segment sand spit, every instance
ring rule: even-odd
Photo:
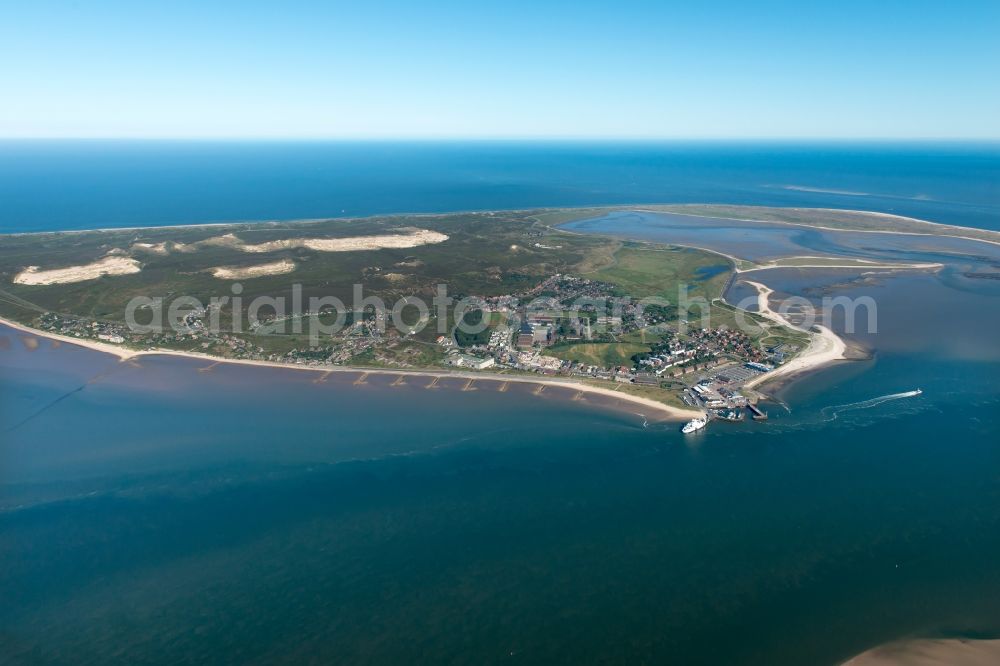
[[[222,266],[209,269],[213,276],[219,279],[229,280],[255,278],[270,275],[277,275],[286,274],[294,271],[297,267],[294,261],[286,259],[261,265],[240,267]]]
[[[88,264],[55,269],[41,270],[36,266],[29,266],[13,278],[13,283],[27,285],[48,285],[73,283],[91,280],[107,275],[121,275],[137,273],[141,271],[140,263],[133,258],[115,255],[109,255],[98,261]]]
[[[834,361],[846,359],[847,346],[843,339],[827,327],[814,325],[809,345],[790,361],[769,372],[763,374],[747,383],[745,387],[750,388],[779,377],[784,377],[821,366]],[[758,308],[759,314],[779,324],[799,330],[803,330],[789,322],[777,312],[770,308],[769,297],[774,291],[758,281],[743,280],[758,290]]]
[[[921,263],[883,262],[867,259],[857,258],[849,258],[849,263],[841,260],[846,258],[804,255],[782,257],[765,262],[750,268],[737,268],[736,273],[745,273],[773,269],[820,269],[919,270],[937,271],[943,268],[945,264],[925,262]]]
[[[944,639],[916,639],[890,643],[870,650],[846,662],[842,666],[994,666],[1000,662],[1000,640]]]

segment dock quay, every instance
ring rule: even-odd
[[[767,420],[768,416],[766,412],[760,409],[756,404],[752,403],[748,403],[747,407],[750,411],[754,420],[762,421]]]
[[[731,422],[739,422],[744,420],[745,413],[737,407],[733,409],[726,409],[710,410],[709,414],[712,419],[717,420]]]

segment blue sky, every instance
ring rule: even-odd
[[[605,138],[1000,138],[1000,2],[749,2],[453,2],[186,2],[0,0],[0,137],[249,137],[282,138],[596,137]]]

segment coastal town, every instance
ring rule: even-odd
[[[312,345],[281,345],[292,338],[286,334],[290,318],[264,315],[243,333],[214,331],[209,324],[213,314],[208,308],[194,308],[184,313],[172,330],[138,334],[120,322],[95,321],[47,312],[38,318],[41,331],[145,350],[166,349],[194,351],[233,359],[321,367],[443,368],[459,371],[532,375],[554,378],[663,389],[679,398],[688,407],[703,412],[711,419],[741,421],[748,409],[755,420],[767,417],[741,389],[750,381],[779,367],[800,350],[792,342],[766,347],[745,332],[724,327],[702,328],[683,326],[676,308],[667,304],[647,304],[619,295],[614,284],[556,273],[521,293],[475,298],[477,308],[464,313],[465,328],[449,322],[452,331],[429,339],[386,326],[385,313],[369,309],[344,314],[344,328]],[[302,318],[320,317],[323,313],[305,313]]]

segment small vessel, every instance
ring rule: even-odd
[[[697,431],[705,427],[707,420],[703,418],[695,418],[684,425],[682,429],[682,433],[687,434]]]
[[[917,396],[921,395],[922,393],[922,389],[918,388],[914,391],[914,395]]]
[[[717,418],[724,421],[735,422],[743,421],[744,415],[742,411],[735,409],[726,409],[724,410],[718,410],[714,412]]]

